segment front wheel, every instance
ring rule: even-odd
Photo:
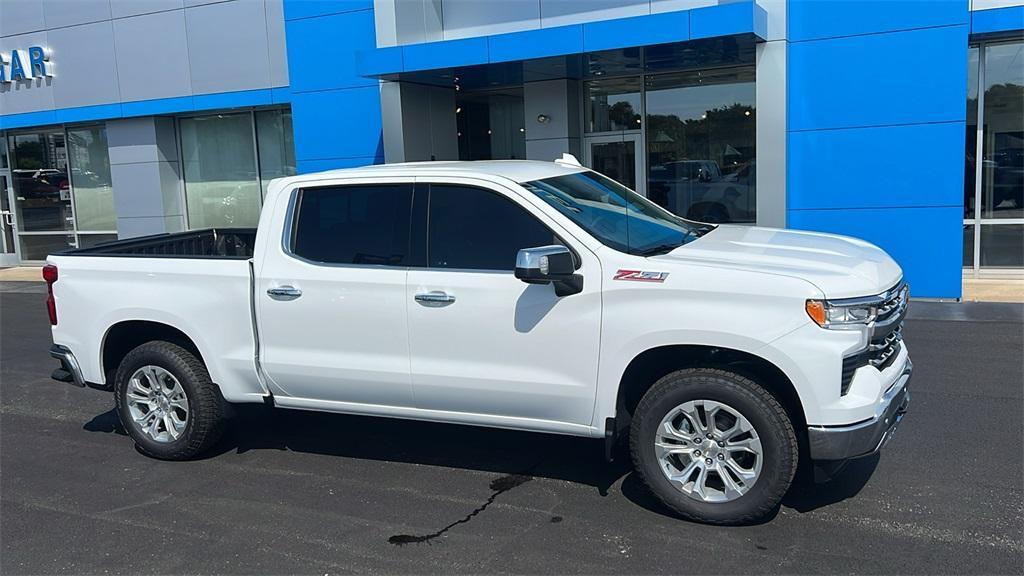
[[[713,524],[746,524],[762,519],[776,508],[791,484],[799,460],[796,436],[786,411],[770,393],[750,379],[726,370],[698,368],[676,371],[662,378],[647,391],[636,409],[630,433],[631,452],[635,467],[652,493],[671,510],[688,519]]]
[[[127,354],[119,366],[115,378],[115,395],[117,411],[123,426],[140,451],[149,456],[169,460],[184,460],[196,456],[216,443],[223,430],[224,401],[202,362],[191,352],[173,343],[162,341],[151,341],[136,348]]]

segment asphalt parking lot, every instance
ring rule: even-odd
[[[1024,328],[1022,306],[915,303],[904,333],[915,363],[911,409],[895,439],[880,456],[857,461],[831,483],[794,487],[777,516],[762,525],[718,529],[673,519],[646,495],[624,463],[604,465],[600,442],[575,438],[369,418],[254,408],[241,411],[226,438],[208,458],[186,463],[162,463],[139,455],[117,426],[111,395],[51,381],[50,336],[39,284],[4,284],[0,306],[0,574],[103,573],[557,573],[674,574],[749,573],[1020,573],[1024,568]]]

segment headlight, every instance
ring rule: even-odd
[[[823,328],[840,329],[858,329],[874,321],[877,317],[878,309],[876,304],[859,303],[855,304],[839,304],[825,300],[807,300],[805,307],[807,313],[813,321]]]

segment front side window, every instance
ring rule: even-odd
[[[527,182],[521,184],[607,246],[623,252],[645,256],[668,252],[712,230],[713,226],[689,221],[675,216],[619,183],[593,171],[582,172]]]
[[[408,264],[412,186],[408,184],[382,184],[312,188],[299,191],[292,234],[291,251],[298,256],[318,263],[403,266]]]
[[[430,186],[428,217],[428,261],[430,267],[485,270],[514,270],[517,252],[524,248],[544,246],[561,243],[553,232],[527,211],[510,200],[494,192],[474,187],[435,184]]]

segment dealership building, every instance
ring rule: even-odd
[[[958,298],[963,277],[1024,276],[1024,0],[226,0],[1,0],[0,10],[0,265],[33,264],[58,250],[126,237],[212,227],[254,227],[269,180],[280,176],[377,163],[430,160],[553,159],[567,152],[683,217],[714,222],[827,231],[860,237],[882,246],[899,261],[917,297]]]

